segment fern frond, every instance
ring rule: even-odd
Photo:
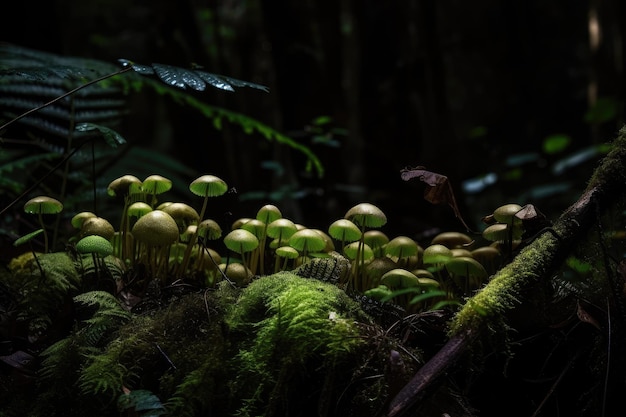
[[[112,358],[111,353],[105,354],[98,352],[96,353],[87,355],[86,359],[89,363],[81,371],[77,384],[82,393],[88,395],[103,395],[108,397],[113,401],[122,391],[124,384],[128,379],[137,376],[131,374],[127,368],[121,363]]]
[[[131,315],[128,311],[124,310],[119,300],[109,293],[105,291],[90,291],[78,295],[74,297],[74,302],[88,306],[94,306],[98,308],[90,320],[98,319],[99,317],[108,318],[113,317],[125,321],[130,319]]]
[[[79,331],[89,346],[93,346],[99,343],[108,334],[116,330],[123,324],[130,320],[131,315],[128,311],[124,310],[120,302],[111,294],[105,291],[92,291],[80,294],[74,297],[74,302],[87,306],[98,307],[91,318],[87,319],[82,322],[83,327]]]

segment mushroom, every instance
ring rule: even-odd
[[[179,233],[183,233],[189,225],[196,225],[199,221],[199,215],[197,211],[192,207],[186,203],[178,202],[173,202],[168,204],[164,204],[160,210],[169,214],[176,222],[179,228]]]
[[[251,272],[255,274],[258,268],[263,275],[264,271],[264,250],[266,238],[266,229],[267,225],[263,221],[256,219],[250,219],[250,220],[242,224],[240,228],[251,232],[258,239],[259,243],[257,249],[251,254],[250,261]]]
[[[227,184],[219,177],[212,175],[202,175],[190,183],[189,188],[192,193],[196,195],[204,198],[202,208],[200,214],[200,220],[203,220],[205,213],[209,196],[210,197],[222,196],[228,189]]]
[[[172,188],[172,181],[162,176],[157,174],[153,174],[145,178],[140,187],[142,192],[148,196],[152,196],[149,203],[151,207],[155,207],[157,202],[157,195],[162,194],[168,191]]]
[[[433,266],[428,270],[437,271],[441,270],[446,262],[453,256],[451,250],[445,246],[440,244],[435,244],[429,246],[425,248],[423,254],[422,253],[424,265],[429,265]]]
[[[323,236],[315,230],[305,228],[294,233],[289,239],[288,245],[299,251],[303,260],[307,258],[310,252],[318,252],[323,250],[326,246],[326,242]]]
[[[252,251],[258,247],[259,242],[256,236],[247,230],[241,229],[237,229],[230,232],[224,237],[223,241],[226,247],[232,251],[240,254],[242,258],[242,263],[245,268],[249,270],[249,266],[245,254]]]
[[[384,246],[389,242],[389,238],[386,234],[379,230],[366,230],[363,236],[364,243],[368,244],[373,250],[376,257],[381,257],[384,253]]]
[[[61,202],[51,197],[45,196],[38,196],[27,201],[24,206],[24,212],[31,214],[36,214],[44,236],[44,253],[47,253],[49,248],[48,240],[48,236],[43,218],[43,214],[58,214],[63,210],[63,206]]]
[[[107,220],[101,217],[89,217],[83,222],[81,227],[80,234],[81,238],[92,235],[97,235],[102,237],[111,242],[115,232],[114,228],[111,223]]]
[[[412,239],[406,236],[397,236],[387,243],[384,250],[385,255],[389,257],[397,263],[400,267],[409,268],[409,260],[413,257],[417,257],[419,252],[418,249],[418,244]]]
[[[113,251],[113,247],[109,240],[99,235],[90,235],[84,237],[75,244],[76,251],[81,254],[90,254],[94,265],[94,268],[97,279],[100,279],[100,271],[106,267],[104,260],[107,256],[111,255]]]
[[[277,239],[280,245],[286,241],[298,230],[294,222],[288,219],[284,218],[280,218],[275,220],[268,224],[266,232],[268,236],[274,239]]]
[[[260,208],[257,213],[256,219],[261,221],[267,225],[276,220],[281,218],[282,214],[280,210],[275,205],[267,204]]]
[[[418,292],[420,287],[420,283],[417,277],[411,272],[401,268],[397,268],[384,273],[380,280],[380,283],[388,288],[393,292],[389,297],[394,299],[395,303],[406,310],[408,310],[410,305],[410,301],[414,292]]]
[[[453,257],[446,262],[445,267],[456,284],[463,290],[465,295],[470,295],[470,291],[477,290],[487,277],[488,275],[482,264],[473,258],[461,256],[459,257]]]
[[[466,248],[470,246],[473,242],[470,236],[464,233],[458,232],[442,232],[437,235],[431,240],[431,244],[441,244],[451,249],[460,248]]]
[[[288,260],[295,259],[299,256],[299,252],[294,248],[290,246],[281,246],[276,249],[275,252],[276,255],[275,268],[274,272],[285,271],[292,268],[288,268]],[[280,258],[285,258],[281,267],[280,265]]]
[[[149,270],[155,279],[161,278],[161,273],[167,270],[167,265],[169,257],[169,249],[171,245],[178,241],[179,233],[178,226],[173,218],[168,214],[159,210],[154,210],[139,218],[132,229],[132,234],[136,241],[143,246],[143,251],[140,251],[140,255],[146,262]]]
[[[328,234],[333,238],[337,240],[341,243],[341,252],[343,252],[344,246],[348,243],[356,241],[360,239],[362,233],[358,226],[351,221],[347,219],[338,219],[331,224],[328,229]]]
[[[364,235],[367,228],[378,228],[383,226],[387,221],[385,214],[376,206],[370,203],[359,203],[348,210],[344,216],[344,218],[351,221],[361,228],[361,237],[359,240],[361,251],[364,244]],[[360,266],[364,262],[357,262],[357,268],[351,269],[351,277],[352,285],[355,285],[355,283],[362,274]],[[363,256],[362,251],[360,256]]]

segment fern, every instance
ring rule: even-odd
[[[128,311],[124,310],[120,303],[114,296],[107,292],[103,291],[92,291],[80,294],[74,297],[74,302],[88,306],[97,307],[92,317],[83,321],[83,326],[80,330],[81,335],[87,342],[89,346],[94,346],[109,332],[115,330],[130,319],[131,315]]]
[[[88,363],[81,371],[77,384],[82,394],[87,395],[97,395],[101,394],[112,400],[116,398],[121,393],[125,382],[131,378],[136,377],[117,359],[115,354],[122,350],[121,341],[117,340],[110,345],[106,355],[97,350],[85,356]]]
[[[123,413],[130,415],[135,415],[139,417],[157,417],[165,413],[165,409],[159,398],[151,392],[147,390],[138,390],[128,391],[126,390],[118,399],[117,405],[119,410]]]

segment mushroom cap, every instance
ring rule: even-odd
[[[237,253],[242,254],[253,250],[257,248],[259,244],[259,240],[255,235],[248,231],[244,229],[235,229],[227,234],[224,238],[223,241],[226,247],[231,250]]]
[[[274,238],[279,238],[279,236],[282,241],[289,238],[298,230],[294,222],[288,219],[284,218],[280,218],[275,220],[268,224],[266,232],[269,237]]]
[[[138,191],[141,185],[141,180],[133,175],[124,175],[110,182],[107,188],[107,194],[113,197],[117,196],[121,196],[132,193]]]
[[[333,238],[342,242],[352,242],[360,239],[362,234],[362,233],[358,226],[351,221],[347,219],[338,219],[331,224],[328,229],[328,234]]]
[[[299,252],[294,248],[290,246],[283,246],[276,248],[275,252],[277,256],[278,256],[289,259],[294,259],[298,257],[299,256]]]
[[[507,239],[508,235],[509,225],[505,223],[496,223],[489,226],[483,230],[482,235],[486,240],[493,241],[503,241]]]
[[[71,221],[71,225],[75,228],[77,229],[81,229],[82,225],[86,219],[90,218],[97,217],[95,213],[87,211],[83,211],[78,213],[72,217]]]
[[[469,257],[473,257],[472,253],[470,250],[463,248],[452,248],[451,250],[453,258],[454,257],[458,257],[462,256]]]
[[[323,250],[326,246],[326,241],[322,235],[313,229],[309,229],[305,228],[296,232],[289,238],[288,242],[289,246],[290,246],[301,252],[305,251],[310,252],[317,252]]]
[[[450,249],[443,245],[439,244],[435,244],[429,246],[425,248],[422,255],[424,264],[441,264],[447,261],[452,257],[452,253]]]
[[[325,242],[325,247],[323,248],[323,252],[330,252],[335,250],[335,248],[334,243],[332,239],[327,233],[322,230],[318,229],[311,229],[321,235]]]
[[[381,247],[385,245],[389,242],[389,237],[383,232],[379,230],[367,230],[363,235],[364,242],[368,244],[371,248],[377,248]]]
[[[510,204],[506,204],[499,207],[493,212],[493,216],[496,221],[502,223],[511,223],[514,221],[521,223],[521,221],[515,217],[515,214],[523,208],[519,204],[511,203]]]
[[[133,203],[128,206],[127,211],[127,217],[135,217],[139,218],[152,211],[153,210],[151,206],[144,202],[139,201]]]
[[[482,263],[488,262],[493,260],[500,256],[500,251],[496,248],[492,246],[481,246],[471,251],[472,257]]]
[[[418,287],[420,283],[417,277],[411,272],[404,269],[399,268],[395,268],[383,274],[379,282],[391,289],[400,289],[414,287]]]
[[[138,219],[132,229],[132,236],[138,241],[150,247],[163,246],[167,246],[177,242],[179,235],[179,230],[175,221],[168,213],[158,210],[154,210],[144,215]]]
[[[110,241],[114,237],[115,230],[111,223],[107,220],[101,217],[91,217],[84,220],[81,227],[80,231],[80,235],[83,237],[87,236],[94,235],[100,236]]]
[[[227,265],[225,264],[220,264],[219,269],[223,272],[225,272],[226,276],[231,280],[237,285],[241,287],[246,285],[250,280],[253,276],[250,270],[240,263],[231,263]]]
[[[248,231],[255,235],[258,239],[262,239],[265,237],[266,229],[266,225],[263,221],[256,219],[250,219],[250,220],[242,224],[240,228]]]
[[[364,227],[375,228],[383,226],[387,221],[386,215],[376,206],[370,203],[361,203],[354,206],[345,213],[344,218],[350,220],[358,226]]]
[[[56,214],[61,212],[63,208],[62,203],[58,200],[51,197],[45,196],[37,196],[27,201],[24,205],[24,212],[31,214]]]
[[[231,226],[231,230],[233,230],[240,229],[243,224],[251,220],[251,218],[245,217],[241,218],[239,218],[232,223]]]
[[[282,217],[282,213],[276,206],[271,204],[267,204],[260,208],[256,215],[256,219],[268,224]]]
[[[451,249],[462,247],[466,247],[470,245],[473,241],[471,237],[465,233],[457,232],[442,232],[437,235],[431,240],[431,244],[441,244]]]
[[[385,247],[385,255],[392,257],[404,258],[418,255],[418,244],[412,239],[406,236],[397,236],[388,242]]]
[[[423,279],[421,278],[435,280],[435,276],[429,270],[420,268],[418,269],[412,270],[411,272],[419,278],[417,279]]]
[[[352,242],[344,247],[344,254],[348,259],[352,260],[356,259],[358,253],[358,249],[361,242],[356,241]],[[362,247],[363,255],[363,259],[366,261],[374,258],[374,253],[370,246],[364,243]]]
[[[199,220],[199,215],[197,211],[192,207],[186,203],[178,202],[172,202],[172,203],[165,205],[161,208],[161,211],[168,213],[176,222],[179,226],[179,228],[183,229],[187,226],[192,224],[196,224]]]
[[[198,236],[201,236],[206,239],[210,240],[214,240],[219,239],[222,235],[222,230],[218,223],[211,219],[205,219],[197,225],[197,230]]]
[[[223,195],[228,189],[227,183],[220,178],[216,176],[212,175],[202,175],[190,183],[189,188],[192,193],[199,196],[204,197],[213,197]]]
[[[451,273],[457,276],[462,276],[468,278],[476,278],[480,280],[486,279],[488,275],[483,265],[473,258],[460,256],[462,257],[453,257],[445,264],[445,268]]]
[[[145,178],[141,185],[141,191],[151,194],[161,194],[168,191],[172,188],[172,181],[162,176],[157,174],[153,174]]]
[[[76,243],[76,251],[82,254],[94,253],[102,257],[105,257],[111,255],[113,251],[113,247],[110,241],[101,236],[97,235],[90,235],[83,238]]]

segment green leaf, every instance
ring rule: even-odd
[[[35,231],[23,236],[19,238],[14,242],[14,246],[19,246],[31,240],[35,237],[42,233],[43,233],[44,229],[39,229]]]
[[[141,417],[165,415],[165,408],[158,397],[148,390],[138,389],[140,390],[135,390],[122,394],[118,399],[118,410],[122,412],[129,410],[134,411],[141,411]]]
[[[543,142],[543,151],[547,154],[554,154],[563,151],[571,142],[571,136],[564,134],[554,134],[545,138]]]
[[[115,148],[119,145],[122,145],[126,143],[126,140],[118,133],[112,129],[107,127],[91,123],[81,123],[76,126],[76,130],[80,132],[90,132],[97,131],[102,134],[103,138],[109,146]]]

